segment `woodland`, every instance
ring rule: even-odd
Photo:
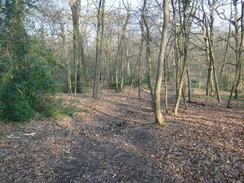
[[[0,0],[0,183],[25,182],[93,183],[100,182],[177,183],[185,182],[208,183],[241,183],[244,179],[244,142],[244,83],[243,79],[244,45],[244,0],[65,0]]]

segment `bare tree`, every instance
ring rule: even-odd
[[[150,31],[148,23],[148,18],[146,14],[147,4],[147,0],[144,0],[142,11],[142,16],[141,29],[144,35],[144,39],[146,40],[146,54],[147,70],[148,86],[150,90],[152,105],[153,107],[154,96],[152,80],[152,63],[151,44],[151,40]],[[145,25],[145,34],[144,32],[143,25]]]
[[[125,4],[124,0],[123,1],[123,5],[126,10],[126,19],[123,25],[123,27],[121,31],[121,36],[118,37],[118,47],[116,57],[115,75],[115,79],[116,87],[117,91],[121,91],[123,89],[124,81],[124,64],[126,56],[125,57],[126,52],[125,39],[125,35],[128,23],[131,16],[130,10],[130,6]],[[120,75],[120,81],[119,78],[119,73]]]
[[[162,38],[161,39],[160,50],[158,60],[158,65],[156,81],[155,85],[154,96],[154,107],[155,113],[156,123],[162,126],[163,125],[165,125],[164,119],[161,112],[161,100],[160,100],[162,84],[163,70],[163,66],[165,55],[166,48],[167,44],[168,37],[169,19],[169,5],[168,0],[164,0],[163,6],[164,14],[164,21],[161,34]]]
[[[191,22],[190,21],[189,16],[193,11],[193,5],[190,10],[190,1],[181,1],[183,2],[178,1],[178,8],[180,19],[180,32],[176,34],[175,42],[176,42],[175,52],[177,53],[176,57],[178,60],[179,79],[178,82],[177,96],[174,109],[174,114],[177,115],[182,94],[183,94],[183,98],[186,106],[187,107],[184,91],[184,79],[187,66],[189,38]],[[183,42],[179,42],[182,38]],[[174,9],[174,6],[172,2],[173,7]],[[181,7],[182,4],[183,10]],[[179,68],[179,64],[181,64],[180,66]],[[183,11],[182,13],[180,12]]]
[[[104,27],[104,22],[105,4],[105,0],[99,0],[98,10],[97,15],[97,27],[96,44],[96,57],[95,74],[93,86],[93,98],[97,99],[98,97],[99,88],[100,78],[100,70],[101,64],[103,57],[102,59],[103,51],[103,45]]]
[[[244,3],[242,0],[241,3],[241,14],[240,18],[238,17],[237,0],[234,0],[233,2],[235,14],[235,18],[234,22],[235,32],[234,36],[235,42],[235,49],[236,65],[236,69],[234,79],[231,90],[228,102],[228,106],[226,107],[230,108],[232,96],[235,91],[235,97],[238,97],[238,88],[240,84],[241,80],[242,61],[241,59],[244,45],[244,24],[243,20],[244,14]],[[240,39],[239,36],[239,28],[240,30]],[[240,20],[240,24],[239,22]]]
[[[73,30],[73,45],[74,63],[74,93],[75,97],[77,93],[78,77],[78,65],[80,62],[81,55],[80,42],[80,12],[81,0],[69,0],[69,4],[72,12]]]

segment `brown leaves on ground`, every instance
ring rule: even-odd
[[[154,115],[151,109],[149,101],[150,97],[147,91],[143,92],[142,100],[137,99],[136,91],[132,91],[129,102],[127,98],[128,90],[123,93],[116,93],[111,90],[102,90],[101,99],[96,100],[84,95],[77,96],[73,99],[74,105],[82,110],[71,117],[66,117],[62,120],[49,119],[45,121],[38,121],[34,120],[25,125],[0,124],[0,164],[0,182],[102,182],[207,182],[243,182],[243,129],[244,113],[243,109],[225,109],[226,103],[218,104],[212,99],[195,99],[196,102],[207,104],[203,106],[196,103],[189,104],[190,109],[186,110],[182,107],[178,116],[166,115],[167,127],[154,126]],[[70,101],[70,96],[62,95],[66,100]]]

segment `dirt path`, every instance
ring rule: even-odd
[[[240,109],[225,109],[224,104],[220,105],[212,101],[197,101],[206,103],[206,106],[190,104],[190,110],[181,109],[178,117],[166,115],[169,125],[163,128],[152,125],[154,118],[150,106],[148,93],[144,92],[141,102],[137,99],[135,91],[132,92],[130,101],[128,102],[126,93],[116,93],[110,90],[103,90],[100,101],[96,101],[86,96],[79,96],[75,98],[75,105],[83,112],[78,112],[73,116],[60,120],[36,121],[17,127],[13,125],[0,124],[0,182],[6,183],[11,182],[89,182],[93,183],[100,182],[171,182],[241,182],[243,178],[243,131],[244,111]]]

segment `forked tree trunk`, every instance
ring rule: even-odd
[[[180,102],[181,96],[183,92],[184,80],[186,70],[187,62],[188,51],[189,35],[189,23],[187,18],[189,5],[190,5],[189,2],[184,2],[183,5],[183,10],[184,8],[183,15],[183,21],[182,18],[180,22],[181,24],[184,43],[183,46],[183,60],[182,67],[180,75],[179,84],[178,93],[174,108],[174,114],[177,115],[178,113]],[[179,11],[180,9],[180,4],[179,6]],[[185,102],[185,99],[184,100]]]

